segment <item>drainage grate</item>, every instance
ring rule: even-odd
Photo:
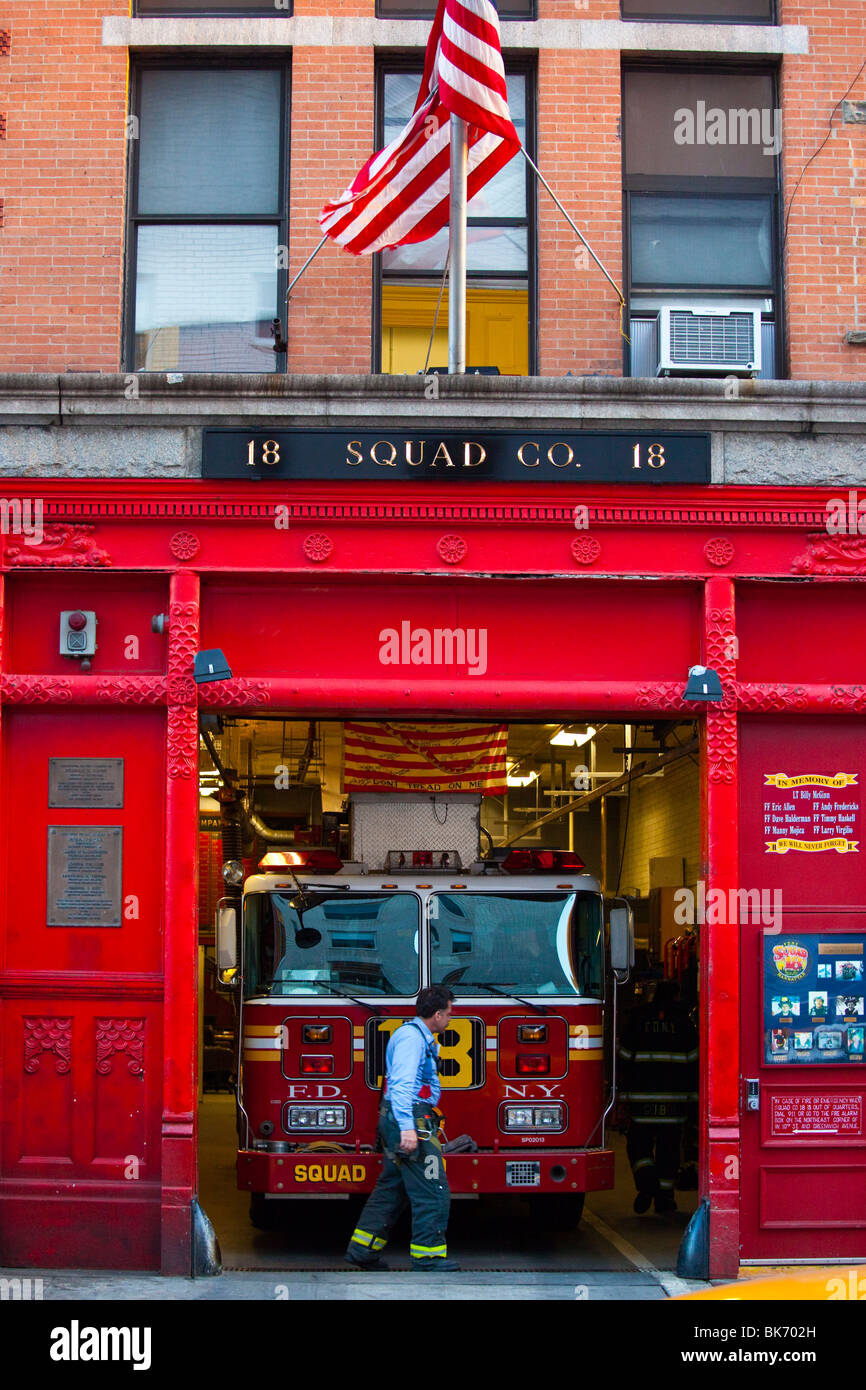
[[[540,1162],[524,1161],[506,1161],[506,1184],[509,1186],[532,1187],[540,1185]]]

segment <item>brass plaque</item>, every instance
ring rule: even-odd
[[[49,761],[49,807],[68,808],[121,808],[123,804],[123,789],[124,762],[123,758],[73,758],[51,757]]]
[[[115,826],[48,826],[48,869],[47,926],[75,926],[118,927],[122,925],[121,873],[122,869],[122,828]]]

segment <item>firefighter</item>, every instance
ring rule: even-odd
[[[697,1031],[679,1000],[678,982],[665,979],[658,982],[652,1003],[638,1008],[629,1017],[617,1051],[622,1063],[620,1098],[628,1103],[627,1152],[637,1190],[633,1206],[635,1213],[644,1214],[654,1202],[656,1213],[675,1212],[674,1181],[678,1169],[681,1141],[690,1103],[697,1102]]]
[[[446,1029],[451,1018],[453,994],[446,986],[434,985],[421,990],[417,1000],[415,1018],[395,1031],[387,1047],[385,1088],[380,1109],[378,1132],[384,1154],[382,1171],[353,1231],[345,1256],[348,1263],[363,1269],[387,1269],[379,1254],[406,1205],[411,1204],[412,1222],[410,1253],[413,1271],[438,1272],[460,1269],[459,1263],[448,1257],[446,1231],[451,1202],[439,1136],[439,1118],[434,1108],[441,1092],[436,1034]]]

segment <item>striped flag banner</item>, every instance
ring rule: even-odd
[[[497,10],[490,0],[440,0],[426,50],[424,72],[413,117],[391,144],[371,157],[345,192],[324,208],[318,220],[324,232],[351,253],[362,255],[401,245],[427,240],[448,224],[450,181],[450,116],[454,114],[468,122],[468,160],[467,199],[471,199],[518,151],[521,143],[509,114]]]
[[[446,724],[436,723],[345,722],[344,788],[346,792],[368,790],[401,793],[433,793],[456,792],[501,796],[506,790],[507,725]]]

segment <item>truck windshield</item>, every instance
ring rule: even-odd
[[[245,901],[245,953],[244,986],[246,996],[326,995],[330,992],[404,996],[415,995],[420,987],[417,944],[420,918],[419,901],[413,893],[355,894],[305,891],[303,901],[298,893],[253,893]]]
[[[486,994],[485,982],[521,995],[578,995],[599,998],[603,996],[603,946],[601,900],[597,895],[569,892],[537,892],[485,893],[465,892],[458,894],[433,894],[430,901],[431,947],[434,980],[450,986],[456,997]]]

